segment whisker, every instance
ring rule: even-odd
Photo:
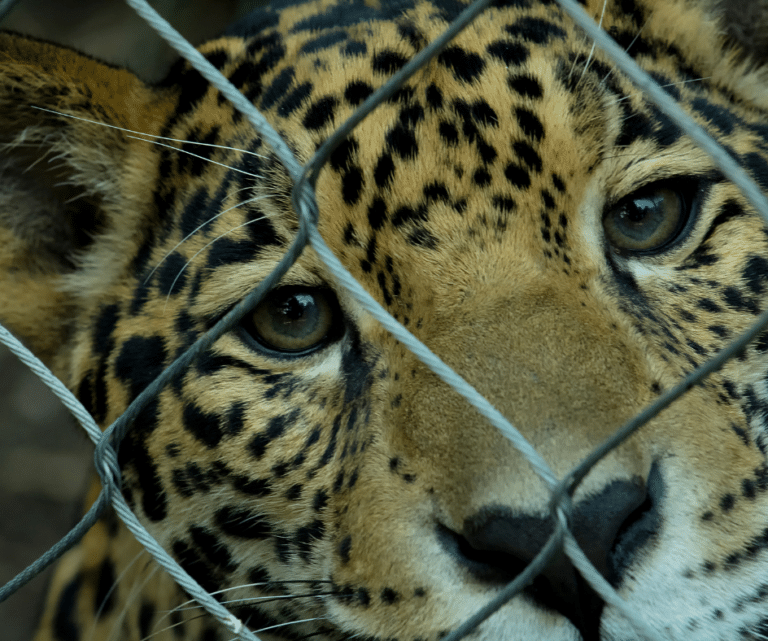
[[[624,51],[628,53],[631,48],[640,36],[643,30],[647,23],[646,20],[640,28],[637,33],[632,40],[627,46]],[[611,68],[610,70],[602,80],[600,85],[604,85],[607,80],[610,76],[614,69],[615,68]]]
[[[89,631],[87,638],[90,641],[94,639],[97,624],[102,612],[110,597],[126,574],[146,551],[143,549],[138,553],[137,553],[116,578],[110,587],[107,593],[99,605]]]
[[[64,117],[82,121],[125,132],[141,136],[163,140],[212,147],[227,150],[236,151],[264,159],[268,159],[268,156],[240,148],[210,143],[206,143],[156,135],[121,127],[114,125],[94,120],[72,115],[49,109],[36,106],[31,106],[32,108]],[[148,140],[145,142],[154,142]],[[142,138],[137,139],[142,140]]]
[[[144,280],[144,284],[146,284],[165,260],[177,249],[185,242],[204,227],[226,213],[237,208],[259,200],[265,199],[271,197],[268,195],[264,195],[251,198],[240,202],[216,214],[202,223],[188,234],[164,255]],[[244,189],[249,189],[249,187],[245,187]]]
[[[248,583],[221,589],[209,593],[213,596],[219,595],[231,591],[255,587],[288,584],[332,584],[331,580],[321,580],[285,580],[262,582]],[[155,623],[155,627],[174,612],[189,611],[201,606],[193,599],[185,601],[173,608],[164,612],[163,616]],[[314,595],[297,595],[300,596],[329,596],[335,594],[334,592],[328,592],[324,593],[317,593]],[[271,599],[275,597],[270,596],[268,597],[253,597],[254,599],[258,598]],[[169,629],[179,624],[175,624],[167,628],[163,630]],[[276,595],[281,599],[285,595]],[[230,602],[221,602],[225,604]]]
[[[277,624],[270,626],[253,630],[254,633],[257,634],[271,630],[275,629],[308,622],[327,620],[327,617],[316,617],[307,619],[299,620]],[[233,637],[228,641],[238,641],[237,637]]]
[[[126,616],[130,608],[143,592],[146,585],[154,576],[159,571],[159,566],[156,565],[148,572],[146,577],[140,582],[135,584],[124,601],[122,610],[115,620],[108,639],[117,639]]]
[[[305,594],[292,594],[248,597],[219,601],[221,604],[226,606],[235,604],[242,605],[259,603],[260,604],[270,603],[276,601],[291,599],[307,598],[331,596],[338,594],[336,591],[330,592],[321,592]],[[195,602],[189,605],[178,606],[172,611],[181,612],[193,610],[201,606]]]
[[[662,85],[658,85],[662,88],[664,88],[681,85],[689,83],[705,81],[705,80],[709,80],[713,77],[709,76],[711,77],[698,78],[669,83]],[[621,98],[616,101],[618,103],[627,100],[636,95],[644,93],[641,91],[636,91],[638,92],[633,92]]]
[[[591,62],[597,44],[593,41],[591,47],[587,60],[582,70],[582,72],[576,84],[577,90],[580,83],[587,71]],[[604,0],[599,21],[598,26],[600,28],[602,28],[605,13],[607,5],[607,0]]]
[[[126,136],[129,138],[147,142],[160,147],[165,147],[179,153],[181,153],[200,159],[208,163],[217,165],[254,178],[263,178],[263,176],[242,170],[229,165],[212,160],[186,150],[180,149],[171,145],[153,140],[148,140],[145,138],[141,138],[141,134],[137,136],[132,135]],[[189,143],[190,141],[181,141]]]
[[[163,313],[164,315],[170,298],[170,296],[177,281],[186,269],[196,257],[211,245],[228,234],[253,223],[258,222],[267,218],[266,216],[262,216],[245,222],[221,234],[206,244],[191,257],[179,271],[179,272],[171,284],[168,295],[166,297]]]

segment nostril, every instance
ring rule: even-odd
[[[525,569],[525,563],[504,552],[474,547],[468,539],[439,523],[437,529],[437,537],[443,548],[453,557],[456,562],[467,570],[476,580],[493,584],[504,584],[509,582]]]
[[[661,517],[660,508],[664,494],[662,478],[657,464],[653,463],[646,482],[647,492],[644,500],[625,520],[621,525],[614,538],[614,542],[609,554],[607,578],[614,587],[618,587],[626,570],[635,559],[637,554],[659,531],[661,527]]]

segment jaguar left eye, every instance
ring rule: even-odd
[[[245,317],[242,324],[247,333],[259,344],[273,351],[296,355],[316,351],[339,336],[343,325],[339,307],[335,297],[329,290],[317,288],[293,286],[287,286],[271,291],[250,315]]]
[[[680,236],[690,215],[690,199],[686,197],[682,190],[678,190],[667,184],[652,185],[632,194],[607,211],[603,219],[603,225],[606,238],[613,248],[620,253],[633,254],[652,254],[666,249]]]

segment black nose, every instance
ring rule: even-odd
[[[600,492],[576,504],[570,522],[571,530],[580,547],[599,572],[615,586],[620,579],[620,574],[639,548],[658,527],[658,514],[643,482],[613,481]],[[488,506],[467,520],[460,536],[444,529],[439,534],[441,541],[477,579],[494,583],[510,581],[530,563],[546,542],[554,529],[551,518],[515,514],[508,507]],[[564,553],[560,552],[524,593],[540,605],[563,614],[577,627],[585,641],[598,641],[603,602],[578,573]]]

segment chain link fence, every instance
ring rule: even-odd
[[[504,416],[397,321],[354,279],[324,242],[317,229],[318,213],[314,192],[314,181],[329,156],[361,120],[394,94],[406,80],[441,51],[464,28],[491,4],[493,0],[477,0],[469,5],[441,36],[427,46],[359,107],[356,113],[330,136],[306,165],[299,164],[284,141],[246,98],[153,9],[143,0],[127,0],[127,4],[183,56],[249,120],[253,127],[267,141],[294,181],[292,201],[300,222],[298,234],[274,271],[254,290],[170,366],[136,398],[118,420],[102,432],[82,405],[49,370],[0,325],[0,339],[52,390],[76,418],[96,446],[94,461],[103,485],[101,496],[77,526],[37,561],[0,590],[2,602],[79,540],[110,504],[136,538],[185,591],[239,639],[255,641],[259,638],[196,582],[168,555],[140,524],[120,493],[120,474],[115,450],[140,411],[172,380],[225,333],[229,331],[275,287],[306,246],[311,246],[337,280],[372,316],[436,374],[472,405],[521,452],[551,491],[550,510],[556,526],[554,532],[528,567],[472,618],[446,636],[443,641],[459,641],[529,584],[562,549],[576,568],[605,602],[614,606],[631,622],[639,637],[660,641],[661,637],[633,612],[588,560],[569,531],[570,497],[592,466],[679,397],[746,347],[768,324],[768,311],[764,311],[746,332],[621,427],[561,480],[553,473],[548,464]],[[715,164],[740,190],[768,225],[768,201],[754,182],[723,149],[670,98],[584,11],[575,0],[556,1],[651,101],[712,157]],[[0,0],[0,15],[11,4],[8,0]]]

